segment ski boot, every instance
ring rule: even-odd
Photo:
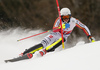
[[[39,54],[42,56],[46,54],[47,53],[46,49],[41,50],[43,51],[39,51]]]

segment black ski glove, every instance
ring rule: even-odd
[[[89,34],[88,38],[90,42],[95,42],[95,38],[90,35]]]

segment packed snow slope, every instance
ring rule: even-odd
[[[100,41],[97,41],[93,43],[81,44],[79,44],[71,48],[65,49],[58,52],[59,51],[55,52],[57,51],[49,53],[48,53],[42,57],[38,57],[38,52],[35,53],[37,54],[34,54],[32,59],[24,60],[16,62],[10,63],[11,62],[7,63],[2,62],[6,59],[12,58],[17,56],[15,55],[19,55],[17,54],[21,52],[26,48],[27,48],[31,46],[36,43],[37,40],[38,41],[42,38],[38,39],[35,39],[35,41],[34,40],[30,39],[31,40],[16,43],[14,40],[16,40],[16,38],[20,38],[22,34],[17,36],[16,31],[15,31],[10,34],[5,36],[7,36],[6,38],[4,37],[6,33],[1,33],[0,35],[2,38],[0,40],[0,46],[1,44],[0,49],[0,70],[100,70]],[[31,33],[32,32],[28,33],[31,34]],[[31,42],[36,42],[34,43],[33,43]],[[34,33],[33,31],[32,33]],[[25,35],[27,35],[26,33]],[[44,37],[43,35],[42,37]],[[26,47],[27,45],[28,47]]]

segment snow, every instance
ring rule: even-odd
[[[25,37],[41,32],[44,32],[40,30],[36,30],[30,31],[28,30],[24,31],[26,30],[21,30],[18,28],[19,29],[10,30],[1,32],[0,35],[0,46],[1,44],[0,49],[0,70],[100,70],[100,41],[97,41],[93,43],[89,43],[85,44],[86,43],[82,41],[78,43],[77,44],[77,45],[73,47],[59,51],[59,52],[57,51],[49,53],[48,53],[42,57],[40,57],[38,56],[38,52],[35,53],[37,54],[34,54],[32,59],[19,61],[18,62],[10,63],[11,62],[7,63],[2,62],[6,59],[12,58],[18,56],[19,53],[23,52],[25,48],[28,48],[39,42],[43,37],[46,37],[44,36],[48,34],[44,34],[37,37],[31,38],[23,41],[17,42],[18,39]]]

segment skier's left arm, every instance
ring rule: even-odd
[[[78,20],[77,19],[76,26],[78,27],[84,31],[90,41],[91,42],[95,42],[95,40],[91,35],[89,28]]]

